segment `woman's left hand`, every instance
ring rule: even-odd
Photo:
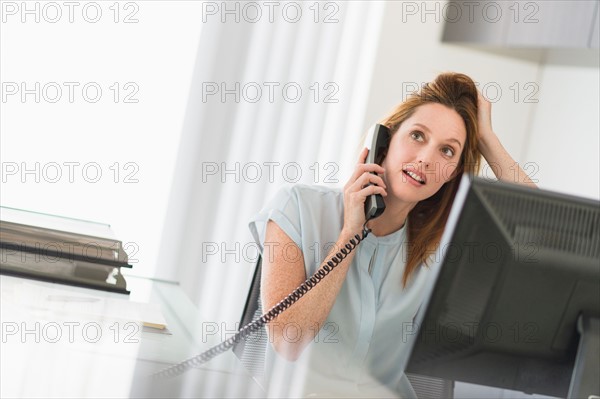
[[[481,151],[481,144],[489,141],[494,135],[492,128],[491,119],[491,104],[478,90],[478,131],[480,146]]]
[[[492,129],[491,120],[491,103],[478,91],[478,148],[498,179],[506,181],[528,185],[536,188],[535,184],[508,153],[501,143],[498,137]]]

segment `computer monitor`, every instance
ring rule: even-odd
[[[457,194],[440,246],[434,256],[425,300],[415,320],[412,349],[406,368],[406,372],[557,397],[587,397],[592,394],[599,395],[600,283],[600,202],[513,184],[464,176]]]

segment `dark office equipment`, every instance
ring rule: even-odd
[[[431,293],[417,318],[419,328],[407,368],[408,372],[532,393],[563,397],[586,397],[600,394],[599,371],[600,348],[600,205],[597,201],[511,184],[464,177],[457,195],[441,245],[434,261],[439,263],[430,286]]]

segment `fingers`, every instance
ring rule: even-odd
[[[478,92],[478,105],[477,103],[478,109],[478,114],[481,116],[485,115],[489,115],[491,112],[491,103],[481,94],[483,93]]]
[[[387,191],[381,187],[374,185],[368,185],[357,191],[348,191],[345,195],[345,207],[347,214],[353,213],[352,209],[356,210],[360,216],[361,224],[364,220],[363,208],[367,197],[372,195],[379,194],[383,196],[383,197],[387,197]]]
[[[369,184],[375,184],[380,187],[387,188],[387,187],[384,181],[381,176],[371,173],[364,173],[356,180],[354,184],[363,187]]]
[[[348,185],[347,190],[350,192],[358,192],[362,191],[366,188],[370,187],[368,194],[381,194],[386,196],[387,194],[386,190],[387,188],[386,184],[380,176],[370,173],[366,172],[360,176],[352,183]]]
[[[480,91],[477,91],[478,95],[478,106],[480,107],[491,108],[491,103],[483,95]]]
[[[365,148],[361,153],[359,157],[359,162],[356,167],[349,181],[349,185],[355,181],[362,175],[366,172],[370,172],[379,174],[383,174],[386,170],[378,164],[365,164],[366,157],[369,151]]]
[[[384,197],[388,196],[386,189],[382,186],[377,185],[372,182],[367,178],[369,174],[365,174],[365,177],[358,180],[352,185],[346,188],[345,193],[345,197],[349,200],[345,204],[351,208],[357,205],[361,205],[361,209],[368,195],[380,194]],[[371,176],[376,177],[375,175],[370,174]]]
[[[493,133],[491,117],[492,109],[491,111],[492,106],[490,102],[484,97],[482,93],[478,92],[478,109],[477,113],[478,125],[478,136],[480,140],[480,143],[487,140]]]
[[[365,200],[367,196],[368,196],[376,194],[380,194],[384,197],[387,197],[387,191],[383,188],[379,186],[373,185],[368,185],[363,188],[358,192],[360,196],[362,196]]]
[[[350,231],[360,231],[360,227],[365,223],[364,205],[367,197],[375,194],[379,194],[385,197],[387,196],[386,185],[382,177],[376,173],[383,174],[386,170],[379,165],[371,163],[366,165],[365,163],[369,151],[365,147],[361,152],[354,172],[344,188],[344,228]]]
[[[360,153],[359,156],[358,163],[360,164],[364,164],[368,155],[369,151],[365,146]]]
[[[387,195],[386,191],[387,187],[382,177],[378,175],[363,169],[372,169],[372,166],[379,166],[374,164],[363,164],[362,167],[356,169],[363,172],[360,175],[348,181],[348,182],[344,188],[344,191],[348,193],[354,193],[359,192],[365,188],[370,186],[377,187],[369,190],[373,190],[377,192],[370,192],[369,194],[377,193],[378,194]]]
[[[370,183],[376,184],[380,186],[385,187],[383,180],[378,174],[382,174],[386,171],[382,167],[376,164],[358,164],[353,174],[346,184],[344,188],[348,188],[355,185],[362,187]]]

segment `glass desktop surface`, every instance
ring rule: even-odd
[[[0,366],[0,397],[53,397],[57,398],[116,397],[264,397],[265,393],[230,350],[198,368],[172,378],[153,378],[153,373],[191,357],[217,344],[216,337],[206,337],[202,335],[204,321],[178,284],[128,276],[131,294],[127,295],[18,278],[2,275],[0,279],[2,336]],[[49,307],[46,302],[50,298],[69,301],[79,301],[80,309],[85,309],[86,301],[93,301],[96,297],[157,304],[168,325],[165,330],[147,328],[138,323],[123,319],[114,314],[91,315],[84,312],[63,311],[55,306]]]

